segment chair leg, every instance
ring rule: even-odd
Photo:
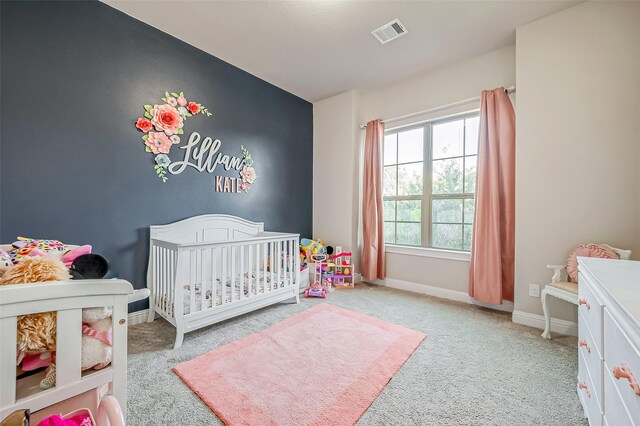
[[[545,339],[551,339],[550,326],[550,314],[548,304],[548,294],[544,288],[541,294],[541,299],[545,321],[545,328],[541,336]]]

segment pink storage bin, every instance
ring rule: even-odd
[[[42,419],[36,426],[125,426],[124,416],[121,409],[120,405],[115,397],[109,395],[102,398],[98,406],[96,418],[94,418],[91,410],[87,408],[83,408],[72,411],[64,415],[51,415]]]

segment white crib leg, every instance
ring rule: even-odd
[[[176,349],[182,346],[183,342],[184,334],[184,327],[179,321],[176,326],[176,335],[173,349]]]

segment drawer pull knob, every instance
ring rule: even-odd
[[[587,386],[586,383],[578,383],[578,386],[579,388],[584,390],[588,397],[590,397],[590,394]]]
[[[635,379],[632,374],[628,366],[623,364],[624,365],[618,366],[613,368],[614,377],[618,380],[623,378],[628,380],[631,388],[635,394],[640,396],[640,386]]]
[[[578,304],[581,305],[585,305],[588,311],[589,309],[590,311],[590,305],[586,298],[580,298]]]
[[[578,344],[580,348],[581,347],[584,347],[589,354],[591,350],[589,345],[588,344],[587,340],[580,340]]]

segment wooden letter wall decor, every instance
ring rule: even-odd
[[[201,140],[200,133],[192,132],[186,144],[178,148],[184,150],[183,160],[173,162],[169,156],[172,146],[180,144],[180,136],[184,134],[183,126],[186,119],[198,114],[209,116],[213,115],[202,104],[186,99],[183,92],[165,92],[162,104],[144,105],[145,112],[143,117],[139,117],[134,125],[145,134],[142,136],[146,152],[154,154],[155,168],[157,176],[164,182],[168,181],[167,172],[173,175],[181,174],[187,167],[191,167],[200,172],[213,173],[220,164],[225,171],[235,170],[241,177],[216,176],[214,189],[218,192],[231,192],[235,193],[248,192],[249,186],[256,182],[257,177],[251,155],[244,146],[240,146],[242,157],[221,153],[222,141],[208,137]]]

